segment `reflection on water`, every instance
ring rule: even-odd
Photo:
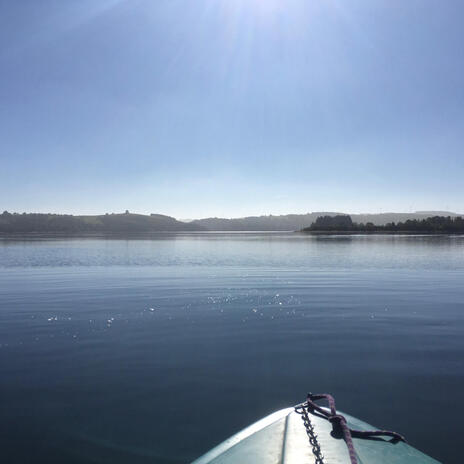
[[[6,462],[137,463],[186,463],[236,431],[269,412],[301,401],[307,391],[332,391],[342,409],[373,424],[403,432],[411,443],[446,463],[461,462],[456,444],[460,437],[464,379],[464,285],[464,237],[430,236],[374,236],[312,237],[296,234],[208,234],[157,235],[152,237],[0,240],[0,349],[2,416],[0,434]]]

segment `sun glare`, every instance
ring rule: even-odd
[[[284,8],[285,2],[281,0],[235,0],[223,2],[223,6],[228,9],[243,13],[252,14],[259,17],[265,18],[276,14]]]

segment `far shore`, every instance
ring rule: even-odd
[[[415,231],[389,231],[385,230],[379,231],[345,231],[341,230],[337,231],[332,230],[328,231],[319,231],[299,230],[298,233],[309,235],[419,235],[423,236],[432,235],[434,236],[439,235],[464,235],[462,232],[453,232]]]
[[[265,230],[234,230],[228,231],[220,230],[216,231],[212,230],[204,231],[161,231],[139,232],[130,231],[106,232],[56,232],[51,231],[47,232],[20,232],[8,233],[0,232],[0,240],[5,240],[56,239],[145,239],[176,235],[205,235],[218,234],[222,235],[237,234],[261,234],[265,235],[274,234],[298,234],[316,236],[354,236],[377,235],[416,236],[464,236],[463,232],[437,232],[399,231],[354,231],[332,230],[328,231],[290,230],[277,230],[273,231]]]

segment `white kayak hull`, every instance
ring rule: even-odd
[[[222,443],[192,463],[195,464],[315,464],[316,459],[300,414],[296,413],[294,408],[287,408],[276,412],[251,425]],[[387,439],[378,438],[374,439],[361,439],[353,438],[358,464],[439,464],[437,461],[403,442],[393,442]],[[310,419],[322,451],[324,464],[350,464],[347,446],[342,438],[335,438],[332,434],[332,425],[324,418],[311,414]],[[373,427],[351,416],[344,414],[350,428],[361,430],[373,430]]]

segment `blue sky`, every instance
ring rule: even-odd
[[[0,0],[0,210],[94,214],[128,210],[143,213],[158,212],[181,218],[293,213],[326,210],[352,212],[404,211],[442,209],[464,212],[464,5],[463,1],[362,0]]]

